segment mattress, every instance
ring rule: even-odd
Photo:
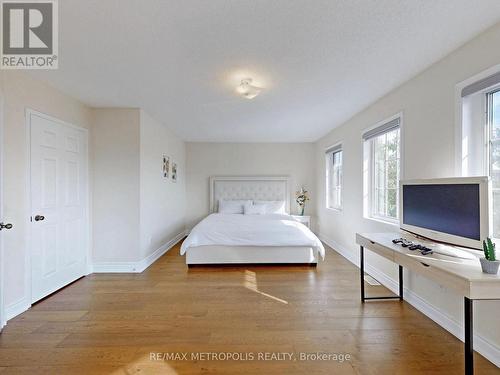
[[[194,227],[181,246],[181,255],[185,254],[191,248],[199,248],[205,246],[247,247],[249,249],[263,247],[279,247],[288,248],[299,247],[312,249],[324,258],[325,252],[323,245],[314,233],[304,225],[296,221],[292,216],[284,214],[250,215],[236,214],[211,214]]]

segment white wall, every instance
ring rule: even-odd
[[[314,214],[314,202],[318,199],[315,195],[314,150],[314,144],[310,143],[187,143],[187,225],[190,229],[205,216],[209,213],[209,176],[225,176],[286,175],[291,177],[291,199],[294,199],[295,191],[303,186],[312,193],[311,200],[306,208],[306,214]],[[291,206],[292,212],[297,212],[296,206],[292,201]]]
[[[93,109],[92,143],[93,181],[93,208],[92,212],[93,240],[92,261],[96,263],[105,262],[128,262],[140,260],[139,247],[139,234],[140,214],[139,201],[140,181],[140,109],[130,109],[107,108],[107,109]]]
[[[104,272],[113,271],[139,271],[145,266],[144,259],[185,231],[185,143],[141,109],[106,108],[93,110],[94,120],[92,132],[94,174],[93,235],[93,259],[94,271]],[[174,183],[162,177],[162,154],[169,155],[178,165],[178,182]]]
[[[17,71],[2,71],[0,75],[0,91],[3,104],[3,189],[4,221],[14,224],[13,230],[2,232],[4,256],[2,260],[4,319],[9,318],[25,310],[30,304],[30,282],[31,270],[25,267],[30,251],[26,246],[29,224],[28,199],[26,193],[27,179],[28,153],[25,112],[29,108],[82,127],[89,129],[89,153],[91,224],[93,234],[92,253],[92,262],[137,262],[145,257],[163,241],[167,240],[172,234],[182,232],[184,227],[185,177],[185,154],[184,143],[138,109],[93,109],[25,73]],[[179,162],[179,182],[167,188],[168,196],[151,179],[153,153],[158,153],[160,148],[170,153]],[[148,245],[140,247],[141,212],[144,216],[145,238],[152,238]],[[158,211],[153,205],[149,197],[160,196]],[[152,225],[150,217],[154,217],[159,222],[164,214],[164,224]],[[162,171],[160,161],[156,159],[158,170]],[[141,118],[144,123],[141,142]],[[139,171],[141,165],[145,169],[141,175]],[[144,194],[141,200],[141,187]],[[144,201],[144,208],[139,207]]]
[[[140,116],[140,214],[141,242],[140,246],[142,258],[148,256],[185,230],[186,192],[185,180],[186,172],[186,165],[185,160],[186,150],[185,143],[176,136],[163,125],[141,110]],[[177,163],[178,177],[176,183],[162,177],[162,158],[164,154],[170,157],[170,160]]]
[[[317,195],[322,198],[316,200],[319,223],[319,231],[323,237],[334,241],[338,246],[351,254],[353,258],[358,258],[358,248],[355,243],[355,232],[391,231],[398,228],[393,226],[363,218],[362,186],[363,182],[362,148],[361,135],[364,129],[399,112],[403,111],[402,143],[403,165],[402,178],[429,178],[455,176],[455,85],[464,80],[500,62],[500,25],[497,25],[459,49],[375,103],[318,141],[316,146]],[[325,200],[324,177],[325,173],[324,148],[339,141],[343,142],[344,180],[344,207],[342,213],[325,209]],[[406,282],[406,286],[453,321],[462,324],[462,297],[425,279],[411,275]],[[500,302],[475,302],[475,316],[476,332],[500,351],[500,322],[498,318]],[[395,266],[369,253],[366,261],[397,281],[397,272]]]
[[[14,229],[2,233],[4,244],[4,307],[9,314],[20,309],[30,302],[30,288],[28,284],[31,271],[26,269],[25,262],[29,250],[26,246],[27,233],[29,222],[28,202],[26,194],[27,179],[26,174],[28,164],[27,151],[28,153],[25,117],[25,109],[30,108],[62,120],[82,127],[89,128],[91,123],[91,112],[85,105],[23,72],[15,71],[3,71],[0,75],[0,83],[3,94],[4,108],[4,138],[2,143],[4,159],[3,189],[4,193],[4,221],[14,224]]]

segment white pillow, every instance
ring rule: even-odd
[[[262,204],[256,205],[251,202],[244,205],[244,214],[247,215],[262,215],[266,214],[266,206]]]
[[[244,205],[252,201],[248,200],[224,200],[220,199],[218,203],[218,213],[231,214],[243,214],[244,212]]]
[[[254,205],[261,205],[265,206],[265,213],[268,214],[285,214],[285,205],[286,207],[285,201],[254,201]]]

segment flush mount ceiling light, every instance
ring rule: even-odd
[[[259,95],[262,89],[262,88],[252,85],[252,80],[251,78],[247,78],[240,81],[242,82],[237,86],[236,91],[239,94],[248,99],[252,99]]]

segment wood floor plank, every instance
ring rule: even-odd
[[[408,304],[395,301],[372,301],[362,305],[359,300],[359,270],[338,254],[328,250],[327,259],[316,268],[297,266],[199,267],[188,270],[177,246],[141,274],[94,274],[84,278],[35,305],[31,309],[10,321],[0,336],[0,374],[9,374],[235,374],[239,373],[252,374],[459,374],[463,373],[462,342]],[[500,370],[476,353],[476,374],[498,374]],[[350,356],[348,360],[319,360],[310,356],[319,354]],[[391,295],[386,288],[366,284],[367,293]],[[256,356],[250,360],[236,360],[219,357],[229,353]],[[273,353],[293,356],[284,360],[258,358]],[[168,357],[158,361],[156,355],[171,355],[177,353],[186,353],[187,359]],[[217,356],[208,360],[196,356],[201,352]]]
[[[78,311],[68,310],[64,311],[54,310],[48,312],[46,311],[41,311],[37,309],[36,305],[26,312],[16,317],[9,322],[27,322],[25,321],[32,322],[61,321],[77,321],[89,311]]]
[[[87,364],[95,364],[101,366],[122,366],[128,364],[130,360],[136,358],[137,348],[119,347],[65,348],[59,348],[40,348],[35,351],[31,349],[12,349],[12,348],[0,350],[0,362],[3,366],[16,367],[24,366],[27,364],[36,364],[40,366],[83,366]]]
[[[42,347],[54,347],[66,338],[67,334],[52,334],[40,333],[18,334],[14,334],[2,333],[0,336],[0,349],[5,348],[32,348],[36,349]]]

